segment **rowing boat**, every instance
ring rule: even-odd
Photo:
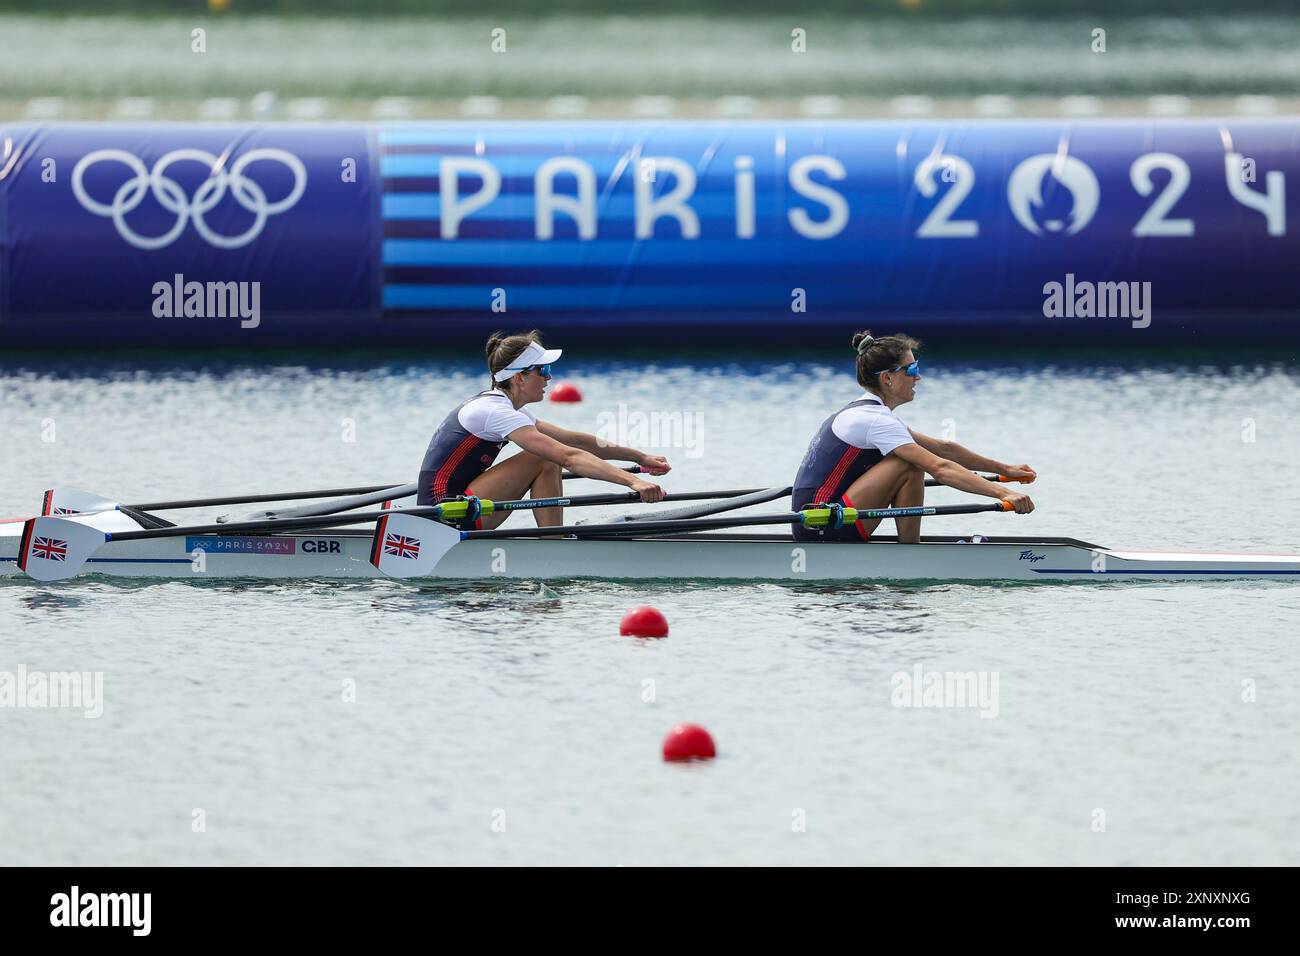
[[[957,537],[925,537],[920,544],[901,545],[882,537],[879,544],[796,542],[787,534],[693,532],[670,535],[587,538],[498,537],[465,540],[442,557],[428,578],[461,580],[508,579],[551,580],[578,579],[736,581],[1079,581],[1296,579],[1300,574],[1300,556],[1255,554],[1131,551],[1110,549],[1071,538],[993,537],[978,543],[962,543]],[[109,541],[87,560],[82,573],[120,577],[178,579],[365,579],[385,576],[372,563],[372,530],[326,529],[307,533],[210,534]],[[123,510],[67,517],[104,532],[139,531],[143,525]],[[20,575],[16,563],[23,522],[0,523],[0,576]]]

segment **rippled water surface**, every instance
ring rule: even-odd
[[[229,863],[1300,863],[1297,662],[1300,586],[1286,582],[928,587],[662,583],[124,582],[94,577],[56,585],[0,581],[0,676],[31,670],[103,672],[102,717],[86,720],[80,710],[0,707],[0,862],[58,864]],[[1069,535],[1111,546],[1300,552],[1300,390],[1290,354],[1228,366],[1164,357],[1061,364],[1049,358],[951,360],[932,355],[916,402],[900,411],[910,426],[1040,470],[1035,515],[934,519],[931,531]],[[481,385],[474,362],[359,360],[347,366],[13,359],[0,366],[0,515],[31,514],[47,486],[75,486],[124,500],[413,480],[428,435],[452,405]],[[676,491],[788,483],[814,427],[857,390],[843,369],[812,360],[613,362],[571,351],[563,371],[585,391],[581,405],[540,407],[541,417],[587,431],[652,413],[687,426],[629,438],[660,449],[676,466],[664,484]],[[993,693],[978,707],[895,707],[895,675],[976,671]],[[665,731],[683,719],[703,723],[716,737],[720,757],[710,765],[664,765],[657,752]],[[619,638],[619,616],[643,601],[662,608],[672,625],[666,641]]]

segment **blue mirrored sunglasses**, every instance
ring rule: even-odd
[[[891,368],[880,370],[874,373],[878,375],[890,372],[903,371],[908,377],[919,377],[919,359],[906,366],[898,365]]]
[[[531,371],[537,371],[542,377],[551,378],[551,364],[545,365],[532,365],[517,369],[508,368],[504,371],[512,372],[516,372],[520,374],[526,374]]]

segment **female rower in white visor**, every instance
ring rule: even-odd
[[[492,386],[454,408],[435,432],[422,461],[418,482],[418,504],[424,506],[464,494],[497,501],[561,496],[563,470],[625,486],[638,493],[643,502],[658,502],[665,496],[662,487],[606,463],[611,460],[632,462],[651,475],[666,475],[671,467],[665,458],[618,445],[603,444],[595,435],[568,430],[540,420],[525,406],[542,400],[551,375],[551,365],[561,357],[562,349],[545,349],[537,331],[516,335],[492,334],[485,345]],[[534,509],[537,526],[552,527],[562,524],[562,507]],[[495,529],[511,512],[487,515],[465,525],[465,530]],[[508,440],[521,448],[520,453],[493,464]]]

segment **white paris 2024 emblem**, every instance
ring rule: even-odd
[[[1008,182],[1008,203],[1015,218],[1029,232],[1036,235],[1053,234],[1071,236],[1082,230],[1092,219],[1099,205],[1100,189],[1096,174],[1081,160],[1063,153],[1033,155],[1020,163],[1013,171]],[[1066,190],[1072,208],[1067,209],[1068,218],[1037,221],[1034,210],[1041,210],[1045,203],[1044,187],[1051,177]]]
[[[297,156],[280,149],[262,148],[249,151],[238,158],[226,169],[227,155],[219,157],[201,149],[185,148],[167,153],[158,160],[150,172],[136,155],[119,149],[100,149],[87,154],[75,166],[72,176],[72,189],[79,203],[93,214],[111,218],[123,239],[139,249],[154,250],[168,246],[178,238],[191,220],[201,236],[214,246],[225,249],[239,248],[251,242],[261,233],[268,217],[282,212],[293,206],[303,194],[307,179],[306,167]],[[102,203],[89,196],[83,182],[86,169],[100,161],[123,163],[133,174],[117,191],[110,203]],[[178,217],[175,223],[165,234],[152,237],[138,235],[126,222],[126,216],[141,204],[148,190],[161,206]],[[284,164],[293,174],[294,186],[286,197],[269,203],[265,191],[243,172],[249,164],[258,161],[274,161]],[[243,232],[234,236],[225,236],[213,231],[203,218],[222,201],[228,188],[236,202],[254,216],[254,222]],[[190,200],[176,181],[163,174],[171,165],[183,161],[199,162],[209,170],[209,175]]]

